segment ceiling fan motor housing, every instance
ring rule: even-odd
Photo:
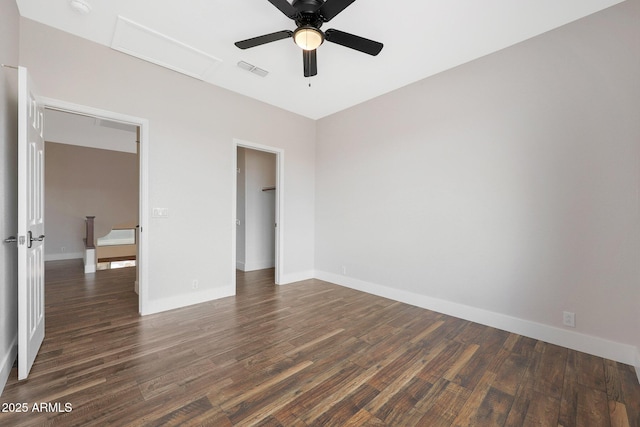
[[[291,5],[300,13],[308,13],[313,14],[318,11],[319,8],[323,5],[324,1],[320,0],[294,0]]]
[[[319,29],[322,25],[324,21],[320,14],[318,12],[319,7],[324,3],[320,0],[294,0],[292,6],[299,12],[295,18],[296,25],[299,27],[307,26],[308,27],[312,27]]]

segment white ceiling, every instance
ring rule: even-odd
[[[45,108],[45,117],[46,127],[44,136],[46,141],[93,148],[131,153],[137,153],[137,137],[136,126],[102,119]]]
[[[613,5],[623,0],[363,0],[355,2],[321,29],[334,28],[384,43],[382,53],[373,57],[326,41],[318,50],[318,75],[309,79],[303,77],[302,52],[289,38],[247,50],[239,50],[233,42],[285,29],[294,30],[296,25],[266,0],[86,0],[91,6],[90,14],[82,15],[71,9],[69,0],[16,0],[22,16],[111,47],[118,15],[219,59],[223,62],[203,79],[208,82],[313,119],[318,119],[411,83],[499,50]],[[270,72],[263,78],[241,69],[235,64],[245,61]]]

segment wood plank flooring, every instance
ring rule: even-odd
[[[46,338],[28,380],[18,383],[15,366],[0,401],[1,409],[9,409],[9,404],[27,403],[27,412],[0,412],[1,426],[143,426],[595,426],[640,426],[640,389],[633,367],[316,280],[279,287],[273,284],[273,269],[238,275],[238,296],[141,318],[137,313],[137,295],[132,291],[136,269],[107,270],[84,276],[81,261],[59,261],[46,264]],[[38,413],[40,403],[51,404]]]

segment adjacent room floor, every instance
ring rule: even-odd
[[[452,425],[627,426],[640,426],[640,388],[633,367],[313,279],[281,287],[273,285],[273,269],[238,274],[238,296],[144,317],[137,315],[137,296],[133,291],[135,268],[107,270],[84,276],[81,261],[59,261],[46,264],[46,337],[28,380],[18,384],[15,367],[0,401],[5,409],[12,403],[26,403],[27,412],[0,412],[0,425],[22,426],[41,425],[95,425],[328,426],[448,426]]]

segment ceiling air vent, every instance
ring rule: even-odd
[[[244,61],[239,61],[237,65],[241,68],[245,70],[253,73],[261,77],[263,77],[267,76],[269,72]]]

